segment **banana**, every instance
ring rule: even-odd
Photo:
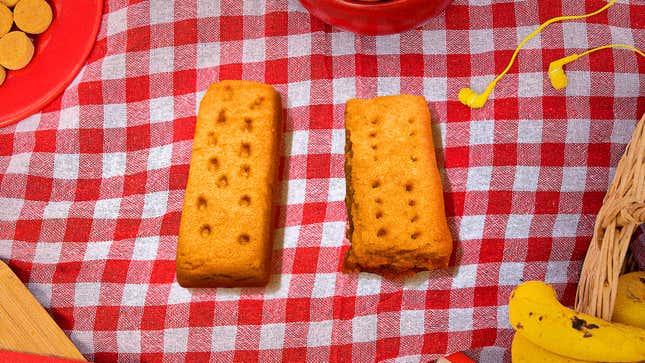
[[[515,363],[593,363],[591,362],[578,360],[561,356],[551,352],[539,346],[534,344],[522,335],[521,333],[517,332],[514,337],[511,348],[512,362]]]
[[[511,294],[509,305],[509,318],[513,327],[531,342],[551,352],[567,357],[583,360],[609,362],[633,362],[645,360],[645,330],[638,328],[610,322],[585,314],[578,313],[571,309],[565,307],[558,302],[556,292],[549,284],[539,281],[529,281],[518,285]]]
[[[612,321],[638,327],[645,329],[645,271],[638,271],[619,276],[618,286],[616,299]]]

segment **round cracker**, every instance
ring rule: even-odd
[[[24,32],[18,31],[13,31],[0,38],[0,65],[10,70],[17,70],[25,67],[31,60],[34,54],[34,45]]]
[[[4,4],[0,3],[0,37],[4,36],[6,34],[10,31],[13,24],[13,14],[10,9],[6,6]]]
[[[2,3],[8,7],[13,7],[17,4],[19,0],[0,0],[0,3]]]
[[[30,34],[40,34],[47,30],[53,19],[53,13],[49,4],[44,0],[21,0],[15,5],[14,12],[14,22],[19,29]]]

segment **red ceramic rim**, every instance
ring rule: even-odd
[[[97,0],[50,0],[54,14],[52,24],[46,32],[36,37],[36,49],[34,57],[28,66],[18,71],[7,70],[7,79],[0,87],[0,128],[17,122],[40,110],[58,96],[72,81],[85,63],[94,45],[101,21],[103,9],[103,1]]]

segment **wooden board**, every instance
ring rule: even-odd
[[[84,358],[65,334],[14,273],[4,262],[0,261],[0,349],[73,359],[86,361]]]

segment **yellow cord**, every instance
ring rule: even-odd
[[[591,49],[579,54],[578,56],[581,57],[595,52],[600,50],[612,48],[623,48],[631,50],[635,52],[641,56],[645,57],[645,53],[638,49],[632,46],[625,44],[615,43],[617,44],[612,44]]]
[[[556,17],[548,20],[523,39],[519,44],[512,55],[510,60],[507,66],[486,88],[482,94],[477,94],[470,89],[463,89],[460,91],[459,98],[461,102],[470,107],[477,108],[482,107],[498,81],[510,70],[519,52],[526,43],[546,27],[554,22],[587,18],[599,14],[615,4],[615,0],[611,0],[603,7],[591,13],[583,15],[565,16]]]

